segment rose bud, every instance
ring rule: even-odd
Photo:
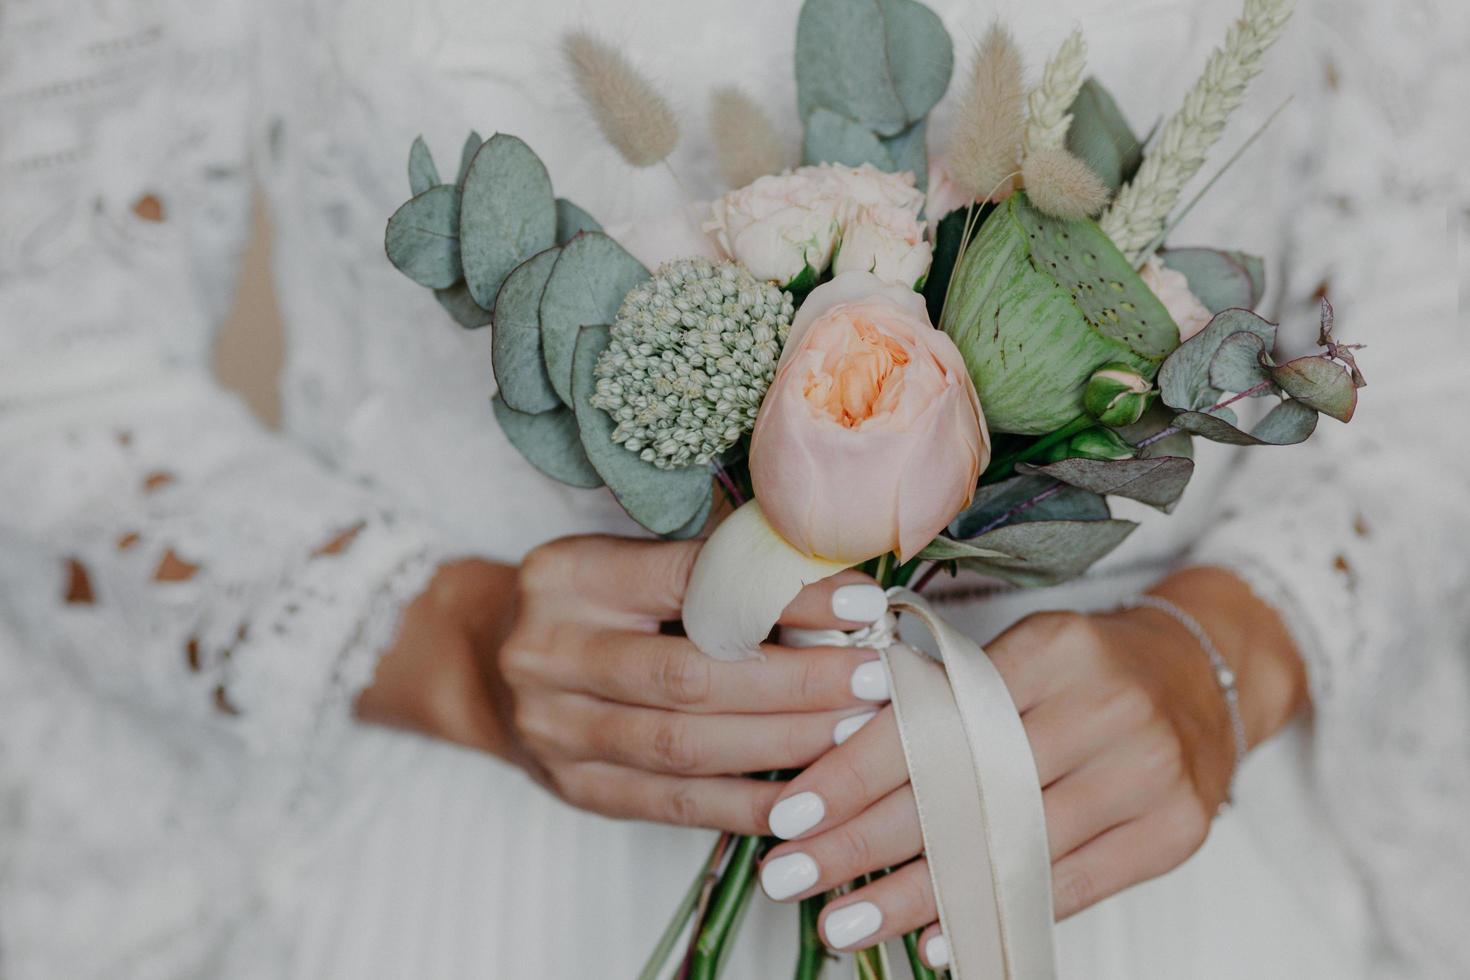
[[[1085,388],[1083,402],[1087,414],[1105,425],[1114,426],[1130,425],[1138,421],[1154,397],[1153,387],[1150,381],[1126,364],[1111,363],[1102,367],[1091,376]]]
[[[1133,458],[1136,449],[1113,430],[1100,427],[1093,427],[1076,434],[1068,441],[1066,457],[1100,460],[1117,460]]]

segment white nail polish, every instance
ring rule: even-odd
[[[860,729],[877,714],[874,710],[842,719],[834,726],[833,737],[834,744],[841,745]]]
[[[831,605],[834,616],[845,621],[867,625],[875,622],[887,614],[888,604],[887,596],[882,588],[871,584],[851,584],[835,589],[831,597]]]
[[[926,961],[931,968],[939,968],[948,967],[950,960],[950,949],[948,941],[942,933],[936,933],[925,943],[924,952]]]
[[[812,858],[804,853],[797,852],[779,857],[766,862],[761,871],[760,880],[763,889],[770,898],[778,901],[790,898],[811,888],[816,884],[819,876],[818,866]]]
[[[825,815],[825,804],[821,797],[814,792],[806,791],[779,801],[773,808],[768,819],[771,833],[775,836],[788,840],[799,836],[817,825]]]
[[[824,934],[828,946],[834,949],[848,949],[877,931],[882,923],[882,912],[874,903],[864,901],[843,907],[829,914],[825,923]]]
[[[855,670],[851,678],[851,691],[858,698],[869,701],[887,701],[890,697],[889,681],[885,667],[880,660],[873,660],[864,663]]]

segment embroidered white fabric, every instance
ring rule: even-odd
[[[420,129],[448,171],[469,128],[521,134],[546,160],[559,190],[610,224],[672,207],[680,192],[662,168],[630,173],[598,142],[553,61],[557,30],[584,22],[611,35],[678,92],[686,131],[673,165],[696,197],[720,192],[699,113],[708,88],[737,79],[777,112],[790,105],[795,3],[747,0],[692,16],[682,0],[563,7],[537,0],[11,0],[0,6],[0,896],[0,971],[8,977],[484,976],[484,954],[510,975],[631,974],[705,845],[690,833],[611,823],[571,812],[501,766],[404,736],[343,726],[403,607],[449,549],[509,558],[558,533],[631,528],[607,496],[552,485],[516,457],[485,411],[492,385],[486,332],[462,332],[381,256],[383,220],[407,194],[403,156]],[[1452,1],[1311,0],[1229,137],[1239,143],[1289,83],[1299,101],[1176,235],[1279,255],[1276,292],[1298,300],[1329,282],[1345,338],[1372,342],[1360,420],[1303,449],[1201,453],[1201,470],[1178,516],[1144,526],[1096,579],[1192,555],[1238,568],[1289,618],[1313,674],[1313,766],[1334,834],[1373,888],[1378,930],[1366,941],[1375,976],[1449,976],[1469,963],[1455,871],[1466,868],[1470,784],[1466,714],[1464,355],[1454,313],[1467,250],[1462,96],[1470,79],[1467,10]],[[1094,66],[1144,130],[1193,76],[1230,18],[1226,5],[1181,0],[1067,0],[1002,6],[1037,63],[1076,21],[1088,33]],[[230,299],[253,177],[264,184],[275,220],[278,288],[289,331],[284,435],[265,434],[209,377],[211,336]],[[1150,973],[1142,959],[1097,954],[1090,976],[1237,976],[1229,962]],[[994,629],[1026,608],[1070,601],[1064,590],[965,605]],[[938,1],[963,52],[995,11]],[[1285,305],[1290,323],[1314,323],[1312,310]],[[650,903],[640,914],[616,897],[637,892]]]

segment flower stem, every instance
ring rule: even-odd
[[[1084,414],[1078,416],[1061,428],[1039,439],[1031,445],[993,461],[982,476],[981,484],[995,483],[1010,476],[1014,471],[1016,464],[1036,458],[1054,446],[1095,424],[1093,419]]]
[[[707,882],[715,875],[731,834],[722,834],[716,843],[700,874],[695,878],[638,977],[642,980],[656,980],[672,952],[679,936],[694,914]]]
[[[825,947],[817,928],[818,919],[825,904],[825,896],[820,894],[804,900],[800,904],[800,941],[799,952],[794,980],[818,980],[828,957]]]
[[[908,959],[913,980],[936,980],[936,974],[925,965],[920,956],[919,947],[920,929],[904,935],[904,944]]]
[[[718,974],[725,945],[744,905],[750,896],[755,882],[755,866],[766,845],[766,838],[749,836],[738,838],[729,866],[717,886],[711,901],[709,915],[699,935],[689,976],[691,980],[713,980]]]

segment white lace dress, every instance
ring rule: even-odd
[[[554,4],[539,0],[9,0],[0,7],[0,974],[8,978],[631,977],[707,844],[708,834],[600,820],[565,808],[498,761],[351,722],[348,711],[406,602],[445,555],[474,552],[508,560],[560,533],[631,527],[605,494],[554,486],[518,458],[491,421],[488,334],[463,332],[382,257],[383,221],[407,193],[403,156],[420,130],[449,169],[469,128],[520,134],[545,158],[559,190],[610,223],[670,208],[682,197],[665,171],[628,172],[572,102],[554,50],[560,28],[589,23],[622,43],[679,97],[686,133],[673,163],[695,195],[718,193],[701,111],[711,86],[740,80],[795,128],[791,76],[795,0]],[[948,593],[948,614],[988,636],[1031,607],[1103,604],[1139,587],[1186,554],[1238,568],[1284,611],[1309,662],[1316,713],[1249,761],[1234,809],[1189,864],[1063,925],[1062,956],[1068,978],[1452,977],[1470,973],[1463,878],[1470,867],[1467,615],[1466,359],[1454,309],[1467,251],[1463,116],[1470,18],[1457,0],[1308,2],[1230,138],[1237,143],[1290,86],[1299,98],[1265,142],[1224,180],[1179,236],[1269,254],[1291,323],[1311,325],[1310,294],[1328,285],[1346,337],[1371,342],[1360,419],[1299,449],[1253,452],[1247,465],[1210,450],[1177,517],[1150,522],[1084,584],[1019,597]],[[1088,32],[1093,62],[1142,130],[1173,105],[1223,31],[1234,5],[1181,0],[1077,0],[989,5],[938,1],[962,50],[995,12],[1010,19],[1037,63],[1076,22]],[[289,332],[284,435],[267,434],[209,378],[211,333],[229,302],[252,177],[267,188],[277,232],[275,269]],[[759,901],[745,928],[771,931],[731,966],[733,978],[782,976],[788,970],[792,912]]]

